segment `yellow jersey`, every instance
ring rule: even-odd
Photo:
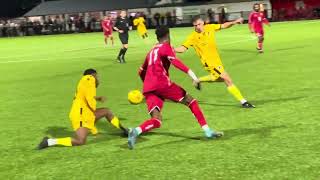
[[[215,39],[215,32],[221,29],[221,24],[208,24],[204,26],[204,30],[201,34],[195,31],[191,34],[189,35],[187,39],[182,45],[187,48],[193,47],[200,58],[201,62],[202,63],[204,67],[213,67],[222,66],[222,64],[218,52]]]
[[[134,19],[133,23],[135,27],[136,26],[137,26],[137,30],[138,32],[141,36],[145,34],[146,32],[147,34],[147,30],[145,24],[145,19],[142,17],[141,17]]]
[[[78,84],[77,89],[73,102],[70,114],[70,118],[73,119],[77,119],[81,117],[81,116],[93,118],[96,110],[96,98],[95,100],[96,94],[96,82],[95,78],[91,75],[86,75],[81,78],[81,79]]]

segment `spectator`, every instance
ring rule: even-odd
[[[156,23],[156,27],[160,26],[160,13],[155,13],[154,15],[154,19]]]
[[[169,27],[173,27],[173,23],[172,16],[171,12],[167,12],[166,14],[167,24]]]
[[[161,25],[165,25],[165,14],[163,13],[161,13],[160,18]]]
[[[22,20],[24,21],[21,21],[20,26],[20,32],[22,36],[26,36],[26,32],[27,28],[26,20]]]
[[[215,18],[215,13],[216,12],[212,11],[211,7],[209,10],[208,8],[207,14],[209,23],[214,23],[215,21],[214,16]]]
[[[226,13],[227,9],[225,6],[222,6],[221,10],[220,19],[220,24],[222,24],[227,21],[226,15],[227,11]]]
[[[177,18],[176,11],[174,8],[172,15],[173,15],[172,20],[173,25],[174,27],[177,23]]]
[[[4,25],[1,19],[0,22],[0,37],[3,37],[3,27]]]
[[[67,21],[67,29],[66,27],[67,31],[72,32],[73,22],[72,18],[70,16]]]

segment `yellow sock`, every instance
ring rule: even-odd
[[[115,116],[114,117],[110,122],[113,126],[119,129],[120,127],[120,123],[119,119]]]
[[[67,138],[59,138],[55,139],[57,140],[57,144],[56,142],[57,145],[68,146],[72,146],[72,142],[70,141],[72,141],[70,137],[65,137]]]
[[[97,135],[98,133],[98,128],[97,130],[96,126],[95,126],[90,130],[92,135]]]
[[[227,88],[230,93],[239,101],[241,101],[241,104],[244,100],[245,102],[245,100],[240,91],[235,85],[231,85],[233,86],[230,86]]]
[[[211,82],[217,80],[215,79],[214,78],[212,75],[206,75],[208,76],[204,76],[199,78],[200,82]]]

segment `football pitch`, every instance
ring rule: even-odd
[[[98,123],[99,134],[95,137],[89,136],[86,145],[79,147],[54,147],[39,151],[35,149],[42,138],[47,135],[54,137],[64,137],[74,135],[68,116],[77,83],[86,68],[97,68],[101,83],[96,94],[107,96],[107,101],[97,107],[109,107],[120,119],[126,127],[137,126],[149,117],[145,104],[130,105],[127,100],[128,91],[141,88],[142,84],[137,74],[138,69],[144,60],[146,54],[156,41],[153,29],[149,31],[150,37],[146,42],[139,38],[135,30],[131,32],[126,60],[128,64],[119,64],[115,61],[120,45],[117,35],[115,47],[104,46],[102,33],[98,33],[29,37],[0,39],[0,102],[0,179],[142,179],[238,179],[309,179],[320,179],[320,86],[320,21],[302,21],[298,22],[272,23],[270,28],[266,26],[265,54],[258,54],[255,49],[257,40],[249,31],[247,25],[240,25],[216,33],[218,46],[224,66],[246,98],[258,107],[254,109],[242,109],[239,104],[228,92],[224,84],[220,83],[202,84],[202,91],[197,91],[192,85],[189,76],[171,67],[171,79],[181,85],[194,97],[198,99],[210,126],[225,133],[224,137],[218,140],[207,140],[197,122],[187,107],[170,102],[165,103],[163,111],[163,123],[161,128],[140,137],[135,149],[127,150],[127,139],[120,136],[121,133],[103,120]],[[199,76],[207,75],[194,51],[190,49],[187,53],[177,55]],[[179,46],[193,28],[171,28],[172,45]]]

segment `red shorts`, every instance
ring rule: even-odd
[[[112,36],[112,31],[104,31],[104,36],[109,36],[107,37]]]
[[[183,88],[178,85],[174,83],[169,86],[170,87],[158,89],[154,91],[144,93],[144,94],[148,108],[149,113],[150,113],[156,108],[160,111],[161,111],[165,99],[174,101],[175,102],[181,102],[184,98],[186,94],[186,92]]]
[[[256,36],[259,37],[263,37],[264,35],[264,31],[262,30],[258,30],[260,31],[255,31]]]

